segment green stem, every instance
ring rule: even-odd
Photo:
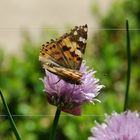
[[[124,105],[124,110],[125,112],[128,108],[128,103],[129,89],[130,81],[131,67],[131,53],[130,42],[129,27],[128,20],[126,20],[126,36],[127,50],[127,58],[128,62],[127,66],[128,64],[127,75],[126,90],[125,94]]]
[[[8,107],[8,106],[5,100],[4,101],[4,97],[1,91],[0,92],[1,98],[4,106],[5,108],[5,110],[8,116],[11,126],[17,140],[21,140],[21,138],[19,134],[13,119]]]
[[[52,127],[49,140],[55,140],[56,138],[56,131],[58,123],[59,118],[60,116],[61,110],[60,110],[57,108],[55,115],[55,116]]]

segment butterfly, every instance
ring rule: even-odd
[[[54,40],[52,40],[43,44],[41,50],[40,48],[39,62],[40,60],[42,64],[44,69],[46,69],[50,72],[56,75],[65,81],[69,83],[78,85],[82,84],[82,83],[81,79],[83,74],[79,71],[82,62],[83,56],[83,55],[85,52],[87,38],[87,34],[88,28],[86,23],[85,25],[81,26],[76,26],[69,32],[71,33],[66,33],[58,39]]]

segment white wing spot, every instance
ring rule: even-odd
[[[76,54],[80,57],[82,57],[82,55],[81,51],[77,50],[76,49],[75,54]]]
[[[81,37],[79,37],[79,41],[85,43],[86,43],[86,39]]]
[[[83,38],[81,37],[79,37],[79,41],[82,42],[83,42]]]
[[[86,26],[84,29],[84,30],[86,33],[88,29],[87,28]]]
[[[78,34],[76,30],[74,33],[74,35],[77,35]]]
[[[83,39],[83,43],[86,43],[86,39],[84,37]]]
[[[80,30],[79,26],[77,29],[78,30]]]

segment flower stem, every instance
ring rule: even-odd
[[[49,137],[50,140],[55,140],[56,136],[56,131],[58,123],[59,118],[60,116],[61,110],[60,110],[57,108],[55,115],[55,116],[52,127],[50,135],[50,139]]]
[[[130,81],[131,67],[131,54],[130,41],[129,28],[129,24],[127,19],[126,22],[126,36],[127,50],[127,59],[128,61],[127,66],[128,64],[127,68],[128,66],[127,71],[127,76],[126,89],[124,103],[124,110],[125,112],[128,108],[128,103],[129,89]]]
[[[5,100],[4,101],[4,97],[1,91],[0,92],[1,98],[4,106],[5,108],[5,110],[8,116],[11,126],[17,140],[21,140],[21,138],[19,134],[13,119],[8,107],[8,106]]]

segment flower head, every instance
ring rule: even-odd
[[[110,116],[107,116],[105,122],[105,123],[100,124],[96,123],[96,126],[91,129],[93,136],[88,138],[88,140],[140,140],[140,117],[138,113],[137,112],[133,112],[127,111],[129,112],[124,112],[120,114],[114,113]]]
[[[88,70],[87,71],[87,66],[86,68],[85,63],[82,63],[80,70],[83,74],[82,79],[82,83],[81,85],[77,85],[69,83],[68,83],[62,79],[61,79],[57,76],[51,73],[46,70],[46,75],[43,80],[44,85],[48,100],[49,103],[58,107],[63,111],[74,115],[80,115],[81,113],[80,107],[83,103],[88,102],[93,102],[98,99],[95,99],[95,98],[99,93],[100,89],[104,86],[98,84],[98,80],[95,78],[93,76],[95,72],[96,71]]]

